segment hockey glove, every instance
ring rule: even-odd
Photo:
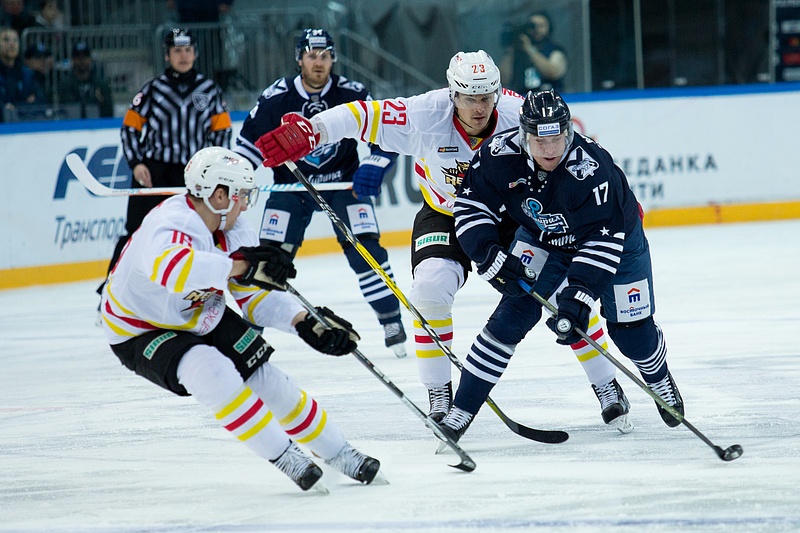
[[[586,288],[574,285],[569,285],[557,296],[558,312],[556,316],[549,318],[546,322],[547,326],[557,334],[557,343],[563,345],[572,345],[582,340],[581,336],[577,333],[576,328],[587,334],[590,315],[595,301]]]
[[[254,285],[267,290],[285,290],[285,285],[288,279],[296,277],[296,271],[289,253],[273,245],[263,245],[256,247],[242,247],[231,256],[235,259],[245,259],[249,264],[248,270],[239,279],[245,284]]]
[[[493,245],[484,261],[477,266],[477,272],[480,278],[486,280],[499,292],[509,297],[519,297],[527,294],[525,290],[519,285],[518,280],[523,279],[528,285],[532,285],[536,277],[533,271],[523,265],[519,258],[511,254],[498,245]]]
[[[375,152],[370,156],[362,160],[359,167],[353,175],[353,190],[359,200],[364,200],[368,197],[376,196],[380,195],[381,189],[381,185],[385,175],[390,171],[393,166],[395,158],[392,154],[381,152]]]
[[[316,311],[322,315],[332,327],[328,329],[309,314],[295,326],[299,336],[310,346],[321,353],[337,356],[345,355],[355,350],[360,337],[349,322],[336,315],[329,309],[325,307],[316,307]]]
[[[255,145],[260,151],[264,160],[263,164],[267,167],[277,167],[288,161],[296,161],[312,152],[319,142],[319,134],[314,132],[311,122],[304,117],[296,113],[289,113],[283,116],[280,126],[271,131],[264,134],[256,140]]]

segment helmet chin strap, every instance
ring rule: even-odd
[[[220,214],[221,218],[220,219],[220,224],[218,230],[222,232],[225,228],[227,219],[227,215],[225,214]]]
[[[208,197],[202,199],[206,205],[214,214],[219,214],[221,218],[219,228],[220,231],[224,230],[227,220],[227,214],[233,209],[235,202],[231,199],[227,208],[223,210],[217,209],[212,206]]]

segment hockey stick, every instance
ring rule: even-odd
[[[444,343],[438,334],[421,314],[405,296],[393,280],[354,235],[323,198],[319,194],[314,187],[292,161],[287,161],[285,165],[308,191],[317,204],[322,208],[334,224],[369,265],[421,325],[426,332],[459,370],[463,368],[462,363]],[[561,443],[567,440],[569,436],[565,431],[535,429],[520,424],[511,419],[501,411],[491,398],[487,396],[486,402],[511,431],[527,439],[544,443]]]
[[[680,413],[667,403],[626,367],[617,360],[606,350],[587,334],[579,328],[575,328],[575,332],[585,341],[600,353],[652,398],[656,403],[686,427],[716,452],[717,456],[724,461],[733,461],[742,455],[743,451],[742,447],[736,443],[724,450],[715,444],[696,428]],[[519,285],[535,299],[555,317],[558,313],[558,308],[534,291],[532,287],[520,279]]]
[[[81,158],[76,153],[71,153],[66,156],[66,164],[78,180],[88,191],[97,196],[106,197],[171,195],[182,194],[186,192],[186,187],[124,188],[112,188],[100,183],[94,175],[90,172]],[[293,183],[289,184],[278,184],[260,186],[260,192],[306,192],[306,188],[301,183]],[[347,190],[352,188],[352,183],[346,182],[336,183],[321,183],[314,186],[319,190]]]
[[[476,468],[476,464],[466,452],[454,441],[444,434],[439,426],[433,421],[415,404],[384,374],[364,355],[357,349],[350,353],[360,362],[376,377],[382,381],[397,397],[417,415],[434,434],[457,453],[461,460],[459,464],[449,466],[468,472],[472,472]],[[295,289],[289,283],[285,283],[286,290],[297,298],[315,320],[329,330],[333,326],[322,314]]]

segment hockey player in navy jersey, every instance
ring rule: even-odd
[[[296,42],[295,56],[299,67],[299,75],[278,79],[262,93],[243,125],[234,150],[250,160],[256,169],[262,162],[262,154],[254,143],[265,133],[278,127],[284,114],[295,113],[308,118],[336,105],[359,100],[372,100],[367,89],[360,83],[332,73],[336,53],[332,37],[323,29],[305,29]],[[356,140],[346,139],[321,145],[297,162],[298,168],[314,183],[349,182],[359,178],[380,180],[392,167],[397,154],[384,152],[376,145],[370,145],[371,155],[359,162]],[[302,243],[313,214],[321,209],[307,193],[273,192],[267,200],[259,236],[263,245],[271,243],[284,249],[294,257]],[[352,270],[356,273],[362,295],[373,309],[384,330],[385,344],[398,357],[406,357],[404,342],[407,338],[401,319],[399,301],[344,236],[335,230],[336,235]],[[324,198],[386,272],[393,277],[386,249],[380,245],[380,233],[371,198],[367,196],[356,197],[350,190],[320,192]],[[279,183],[293,183],[297,181],[286,167],[274,167],[274,182]]]
[[[398,97],[369,102],[361,101],[340,105],[316,115],[306,123],[288,122],[259,139],[266,166],[276,167],[312,152],[317,145],[355,138],[376,143],[391,151],[415,157],[414,169],[424,201],[413,222],[411,259],[413,276],[410,300],[440,338],[443,345],[450,350],[454,339],[453,306],[456,294],[466,281],[473,265],[456,238],[453,208],[463,174],[476,152],[496,133],[518,125],[522,96],[502,88],[499,70],[491,57],[483,49],[476,52],[458,52],[451,59],[446,72],[448,87],[409,97]],[[634,427],[628,419],[628,401],[615,379],[616,368],[588,343],[581,340],[570,346],[600,399],[602,421],[625,434]],[[451,364],[444,351],[420,324],[415,321],[414,336],[420,380],[428,390],[431,419],[438,422],[447,414],[452,402]],[[587,332],[602,346],[608,346],[598,313],[593,311]],[[370,176],[356,175],[353,181],[354,189],[377,195],[382,181],[363,179]],[[504,240],[511,242],[517,224],[504,218],[500,223]],[[497,382],[500,373],[485,377]]]
[[[513,354],[516,346],[542,317],[542,308],[517,282],[531,270],[539,272],[533,290],[557,302],[558,315],[547,320],[547,325],[556,332],[558,344],[572,344],[581,339],[574,329],[587,330],[591,311],[599,300],[609,336],[623,354],[637,367],[646,385],[683,415],[683,401],[667,366],[665,338],[653,318],[655,307],[649,246],[643,230],[639,206],[622,170],[614,164],[611,154],[591,139],[573,131],[570,109],[555,90],[528,93],[520,110],[519,127],[500,133],[479,150],[466,173],[456,199],[454,211],[457,237],[465,252],[478,266],[478,275],[489,282],[504,296],[471,347],[451,409],[441,424],[456,440],[463,435]],[[497,226],[503,206],[520,227],[509,250],[501,247]],[[680,422],[657,404],[661,419],[672,428]]]

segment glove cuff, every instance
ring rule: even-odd
[[[391,159],[377,154],[373,154],[361,160],[360,166],[367,165],[371,165],[376,166],[380,168],[386,168],[392,163]]]
[[[507,258],[507,254],[503,249],[498,249],[494,255],[493,261],[491,252],[485,261],[482,264],[478,266],[478,276],[483,280],[488,281],[494,278],[502,268]],[[490,259],[492,263],[489,263]]]
[[[586,305],[589,309],[593,309],[596,301],[592,295],[584,287],[572,286],[568,286],[560,293],[560,298],[570,298]]]

